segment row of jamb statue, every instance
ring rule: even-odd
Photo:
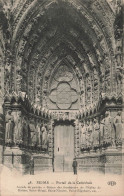
[[[102,114],[100,118],[96,117],[96,118],[85,121],[82,122],[81,127],[81,135],[80,146],[82,150],[90,149],[95,148],[111,146],[121,146],[122,144],[122,135],[123,123],[120,110],[118,111],[116,116],[111,118],[109,110],[108,112],[107,110],[104,117]]]
[[[49,138],[49,131],[48,126],[44,123],[46,122],[41,122],[40,120],[36,120],[32,119],[28,120],[26,116],[22,116],[21,112],[20,111],[16,112],[15,113],[10,110],[8,110],[5,118],[6,122],[5,139],[5,144],[9,146],[16,145],[26,146],[31,147],[37,146],[38,147],[42,146],[42,148],[46,149],[48,148]]]

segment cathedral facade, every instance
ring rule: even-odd
[[[43,171],[50,172],[73,172],[72,164],[74,157],[77,161],[78,165],[78,172],[97,171],[103,173],[122,173],[122,166],[124,135],[123,131],[123,76],[122,41],[123,29],[122,4],[121,0],[27,0],[0,0],[0,143],[1,163],[10,168],[15,168],[24,174],[31,172],[32,167],[35,174]]]

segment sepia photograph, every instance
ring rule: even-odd
[[[124,73],[123,62],[123,15],[123,0],[0,0],[0,196],[43,196],[47,195],[76,196],[124,196],[124,109],[123,99],[124,91],[124,86],[123,77]]]

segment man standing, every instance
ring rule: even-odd
[[[72,168],[73,166],[74,175],[77,175],[77,162],[75,157],[73,160]]]
[[[30,175],[34,175],[34,159],[35,158],[31,157],[30,164]]]

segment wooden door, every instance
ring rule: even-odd
[[[73,170],[72,165],[73,160],[74,156],[74,127],[71,125],[56,125],[54,131],[54,171],[63,172],[68,172]]]

